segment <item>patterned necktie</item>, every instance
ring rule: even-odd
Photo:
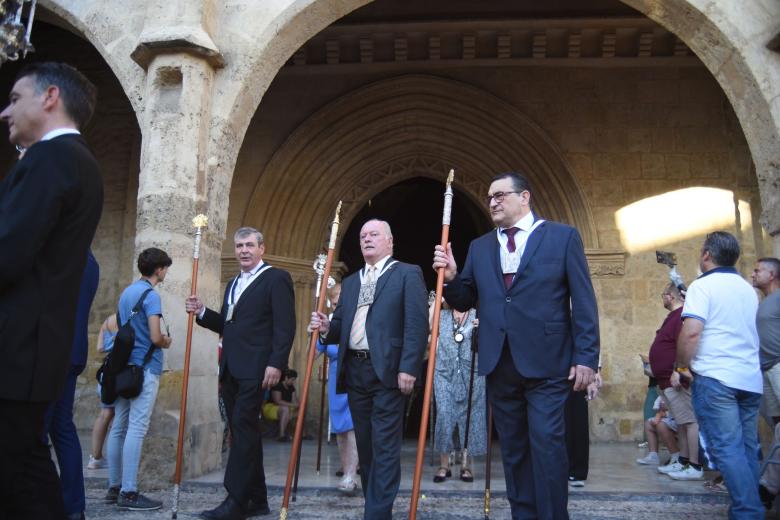
[[[366,326],[367,314],[371,304],[373,303],[373,299],[376,286],[376,266],[370,266],[361,286],[357,307],[350,334],[350,346],[354,347],[361,346],[366,337]]]
[[[514,253],[516,250],[516,246],[514,238],[516,233],[520,230],[516,227],[512,227],[503,230],[502,232],[507,235],[507,249],[510,253]],[[512,284],[515,273],[506,273],[503,274],[505,286],[508,289]]]

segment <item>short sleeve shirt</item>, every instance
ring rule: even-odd
[[[697,319],[704,323],[697,351],[691,362],[691,369],[697,374],[716,379],[727,387],[761,394],[763,390],[763,385],[759,362],[759,348],[756,321],[758,298],[752,286],[743,279],[735,269],[720,267],[707,272],[692,283],[687,292],[682,315],[683,319]]]
[[[281,382],[272,388],[272,392],[277,391],[281,393],[281,400],[288,402],[292,402],[293,398],[293,394],[295,393],[295,387],[291,386],[287,387]]]
[[[759,306],[756,321],[760,342],[760,352],[761,366],[764,371],[771,369],[774,365],[780,362],[780,289],[766,297]]]
[[[152,346],[147,317],[155,315],[162,316],[161,300],[159,294],[153,290],[148,293],[138,314],[133,317],[131,323],[135,333],[135,344],[129,360],[129,364],[143,365],[145,355]],[[133,283],[124,290],[120,297],[119,304],[119,312],[121,324],[125,323],[129,318],[133,308],[147,289],[153,289],[152,284],[142,279]],[[156,348],[147,367],[153,374],[160,375],[162,371],[163,354],[161,349]]]

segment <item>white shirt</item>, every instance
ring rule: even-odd
[[[533,212],[530,212],[510,227],[515,227],[519,229],[514,236],[515,250],[519,257],[522,257],[528,238],[532,230],[535,219]],[[499,243],[502,250],[508,252],[508,237],[503,231],[509,228],[499,228],[496,230]]]
[[[80,135],[80,132],[78,130],[71,128],[57,128],[59,129],[52,130],[45,134],[39,141],[44,141],[49,140],[62,135],[73,134]]]
[[[230,292],[228,296],[228,303],[235,305],[238,301],[246,288],[264,271],[263,266],[267,265],[261,260],[254,268],[246,272],[242,271],[232,284]]]
[[[228,305],[235,305],[244,291],[264,270],[262,267],[266,264],[261,260],[257,266],[248,272],[241,272],[238,277],[231,282],[231,284],[228,295]],[[205,314],[206,306],[204,305],[198,314],[198,318],[202,319]]]
[[[718,268],[705,273],[692,283],[688,289],[682,313],[682,318],[697,319],[704,323],[697,351],[690,364],[694,373],[715,379],[727,387],[762,394],[763,384],[759,361],[759,344],[755,318],[758,306],[758,298],[752,286],[748,283],[732,268]]]
[[[387,255],[375,263],[374,266],[376,269],[376,279],[378,280],[382,273],[388,261],[391,257],[391,255]],[[361,273],[361,284],[364,277],[368,272],[369,265],[366,264]]]

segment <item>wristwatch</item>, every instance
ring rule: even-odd
[[[678,367],[674,369],[676,370],[676,372],[680,373],[684,373],[689,371],[688,367]]]

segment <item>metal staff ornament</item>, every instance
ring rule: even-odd
[[[317,275],[316,284],[313,299],[314,307],[317,308],[319,294],[325,267],[327,256],[321,253],[317,255],[313,264],[313,269]],[[298,488],[300,468],[301,450],[299,450],[295,468],[291,498],[291,502],[296,502]],[[320,450],[321,448],[318,443],[317,462],[316,470],[319,475],[320,456],[321,456]]]
[[[311,332],[310,337],[306,368],[295,431],[290,455],[282,505],[280,511],[280,520],[286,520],[288,511],[293,476],[298,465],[298,458],[301,446],[304,418],[313,366],[316,353],[316,343],[318,334]],[[322,276],[318,275],[319,279],[328,279],[332,266],[340,222],[339,217],[343,202],[339,201],[332,224],[330,237],[325,265]],[[326,297],[327,284],[320,284],[318,301],[316,307],[317,312],[323,313]]]
[[[432,328],[429,347],[429,353],[422,414],[419,433],[415,468],[409,513],[409,520],[416,520],[424,457],[426,432],[429,420],[436,355],[436,350],[439,334],[439,325],[442,301],[444,278],[444,267],[438,269]],[[442,223],[441,246],[446,249],[448,243],[453,193],[451,185],[454,179],[454,170],[451,169],[447,178],[445,191]]]
[[[177,447],[172,510],[172,518],[177,519],[179,497],[182,469],[184,432],[186,417],[189,372],[193,325],[195,313],[190,311],[188,318],[182,388],[182,395],[180,409]],[[191,295],[195,295],[197,291],[197,281],[200,246],[203,228],[207,226],[208,219],[206,215],[200,214],[193,218],[192,223],[195,228],[193,259],[191,279]]]

